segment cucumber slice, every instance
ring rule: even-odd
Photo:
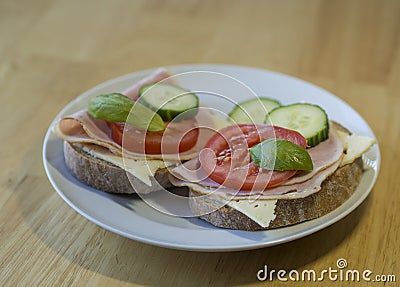
[[[180,114],[186,112],[183,116],[179,118],[180,120],[194,117],[197,113],[197,109],[199,105],[199,101],[198,96],[193,93],[192,92],[171,84],[160,83],[143,86],[139,92],[139,97],[138,101],[149,108],[156,112],[162,117],[164,121],[170,121]]]
[[[328,118],[326,112],[320,107],[316,105],[305,103],[298,103],[279,107],[271,111],[265,120],[265,124],[270,124],[294,130],[300,133],[307,139],[307,143],[309,147],[315,146],[328,138],[329,128]]]
[[[258,98],[245,101],[235,106],[233,110],[229,114],[230,118],[237,123],[263,123],[264,120],[268,112],[277,107],[281,105],[278,101],[270,98],[260,97],[262,98]]]

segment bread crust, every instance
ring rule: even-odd
[[[291,225],[320,217],[334,210],[346,201],[355,191],[360,181],[362,173],[363,166],[361,158],[359,158],[352,163],[339,168],[322,183],[321,190],[304,198],[290,199],[283,199],[277,200],[275,211],[276,218],[271,221],[268,227],[264,228],[244,214],[237,210],[231,207],[226,205],[221,208],[217,208],[218,204],[212,198],[203,196],[194,190],[190,188],[190,207],[194,214],[205,214],[199,217],[216,226],[224,228],[252,231],[271,229]]]
[[[93,188],[110,193],[125,194],[134,194],[136,191],[146,193],[159,190],[159,184],[165,188],[168,188],[172,186],[168,179],[168,172],[167,168],[160,169],[155,173],[155,177],[151,179],[152,186],[150,187],[132,175],[127,176],[127,173],[122,169],[108,162],[94,157],[83,151],[79,144],[73,144],[65,141],[64,144],[64,158],[67,166],[72,175],[80,181]]]

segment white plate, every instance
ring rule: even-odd
[[[78,181],[68,173],[63,160],[62,141],[53,134],[50,127],[45,138],[43,148],[43,159],[45,168],[50,181],[57,192],[70,206],[87,219],[108,230],[131,239],[159,246],[177,249],[203,251],[227,251],[252,249],[275,245],[300,238],[322,229],[334,223],[347,215],[363,202],[371,190],[376,180],[380,165],[380,154],[378,145],[373,146],[366,156],[373,160],[373,166],[364,172],[360,183],[356,191],[347,201],[334,211],[320,218],[295,225],[274,230],[253,232],[230,230],[215,227],[197,218],[180,218],[166,215],[155,210],[137,198],[129,196],[120,196],[105,193],[86,186]],[[284,104],[302,101],[318,104],[325,108],[330,118],[336,120],[356,133],[375,137],[371,129],[362,117],[352,108],[344,102],[330,93],[314,85],[289,76],[269,71],[245,67],[222,65],[185,65],[168,67],[174,74],[189,71],[211,71],[226,74],[242,81],[260,95],[272,97],[280,100]],[[127,75],[108,81],[93,88],[80,96],[65,107],[57,116],[54,121],[66,115],[86,107],[89,98],[102,93],[121,91],[151,71],[147,70]],[[183,86],[190,86],[189,79],[187,83],[181,82]],[[223,110],[228,111],[232,107],[224,106]],[[202,83],[207,87],[207,77]],[[219,83],[209,83],[214,85]]]

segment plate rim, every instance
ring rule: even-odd
[[[348,208],[339,214],[325,221],[323,219],[336,210],[337,208],[329,213],[312,221],[318,220],[323,222],[317,225],[302,231],[271,241],[265,241],[249,243],[244,245],[224,246],[190,245],[192,244],[180,245],[169,242],[151,239],[139,235],[135,235],[110,226],[88,214],[73,203],[62,191],[53,178],[49,169],[46,153],[49,143],[49,139],[52,135],[52,127],[57,120],[69,109],[95,91],[108,86],[113,83],[122,81],[133,77],[137,78],[142,77],[154,70],[154,67],[149,69],[141,70],[116,77],[101,83],[87,90],[71,101],[59,111],[52,121],[43,140],[42,155],[43,164],[48,178],[52,186],[63,200],[74,210],[79,214],[88,220],[101,227],[118,235],[144,243],[161,247],[180,250],[210,252],[224,252],[255,249],[267,247],[281,244],[301,238],[321,230],[339,221],[355,210],[368,197],[376,183],[379,174],[381,161],[381,156],[378,142],[376,142],[376,165],[374,174],[368,187],[356,201]],[[179,65],[166,66],[166,68],[171,70],[198,69],[209,69],[212,71],[213,68],[249,70],[255,71],[259,73],[268,73],[282,76],[313,87],[341,102],[349,108],[363,121],[376,139],[374,132],[365,120],[355,109],[342,99],[321,87],[314,84],[290,75],[255,67],[224,64],[183,64]],[[255,232],[268,233],[270,230],[264,231],[239,231],[242,232]],[[300,226],[311,221],[306,221],[295,225]],[[224,231],[228,230],[220,228]],[[350,199],[352,196],[345,201]]]

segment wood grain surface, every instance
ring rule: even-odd
[[[0,0],[0,110],[1,114],[0,185],[0,286],[267,286],[398,286],[400,279],[400,218],[399,214],[400,200],[400,1],[340,0],[227,1],[195,0],[186,1],[76,0]],[[187,63],[222,63],[250,66],[282,72],[311,82],[332,92],[355,108],[370,125],[378,138],[382,155],[381,173],[372,193],[362,205],[341,221],[317,233],[292,242],[265,249],[227,253],[201,253],[170,250],[135,242],[102,229],[73,211],[56,193],[47,179],[43,166],[41,150],[45,133],[55,115],[70,101],[86,90],[106,80],[128,73],[154,67]],[[397,283],[368,282],[304,282],[258,281],[256,274],[266,264],[272,269],[320,270],[335,266],[338,258],[345,258],[352,269],[369,269],[375,274],[396,274]]]

